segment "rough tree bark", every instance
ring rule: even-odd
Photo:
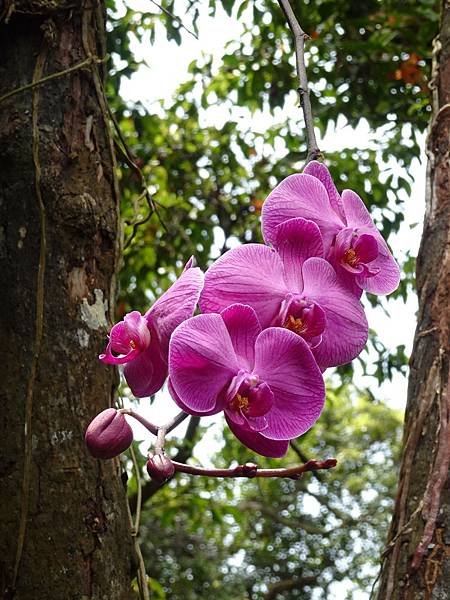
[[[83,433],[91,417],[112,403],[115,384],[112,371],[97,360],[108,330],[109,311],[114,302],[114,281],[118,258],[119,200],[114,175],[114,154],[108,131],[102,87],[103,64],[91,57],[104,57],[104,6],[101,0],[88,3],[47,0],[8,0],[0,5],[0,95],[84,61],[84,66],[0,102],[0,227],[1,383],[0,413],[2,437],[0,472],[0,597],[22,600],[125,599],[130,595],[132,549],[124,490],[118,475],[118,463],[93,461],[84,450]]]
[[[428,140],[428,161],[426,211],[423,235],[417,263],[417,285],[419,300],[418,322],[411,362],[404,440],[404,449],[394,515],[385,552],[378,595],[379,600],[415,600],[448,599],[450,595],[450,483],[449,479],[450,445],[449,335],[450,319],[449,299],[450,295],[450,2],[442,0],[442,18],[439,36],[435,39],[432,81],[433,97],[433,111]]]

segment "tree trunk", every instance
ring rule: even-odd
[[[104,346],[114,299],[115,274],[118,260],[119,200],[114,174],[114,155],[108,128],[102,84],[103,64],[90,57],[104,57],[104,6],[100,0],[91,3],[45,0],[7,0],[0,3],[0,95],[83,62],[84,66],[0,101],[0,218],[1,392],[0,407],[2,446],[0,469],[0,597],[29,600],[120,599],[130,598],[132,548],[125,497],[117,461],[97,462],[86,453],[83,439],[85,428],[95,414],[111,405],[115,388],[113,370],[100,364],[97,357]]]
[[[449,338],[450,314],[449,306],[450,290],[450,27],[450,5],[446,0],[442,0],[442,19],[439,37],[435,41],[432,79],[433,97],[433,111],[428,140],[428,163],[426,209],[423,235],[417,263],[417,285],[419,300],[418,322],[411,362],[404,440],[404,448],[395,510],[383,563],[378,598],[382,600],[421,600],[450,598],[450,484],[449,477],[450,443]]]

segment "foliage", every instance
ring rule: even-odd
[[[201,10],[220,18],[224,10],[242,23],[242,35],[227,46],[220,61],[207,57],[190,65],[189,76],[170,101],[149,107],[139,102],[125,104],[120,94],[122,80],[131,77],[144,63],[133,54],[133,42],[153,43],[162,22],[167,37],[180,45],[188,34],[174,18],[150,5],[142,13],[128,0],[109,0],[109,57],[108,98],[123,138],[117,140],[126,242],[118,318],[130,309],[145,310],[153,298],[167,288],[190,255],[195,254],[202,268],[237,241],[260,241],[258,217],[265,196],[281,178],[301,168],[306,152],[300,110],[294,119],[290,109],[296,102],[292,41],[277,3],[267,0],[172,0],[162,3],[189,28],[197,32]],[[351,580],[358,589],[366,589],[380,550],[392,501],[399,439],[399,416],[369,396],[358,396],[344,386],[352,377],[351,367],[340,368],[340,388],[328,392],[328,408],[314,429],[301,439],[301,453],[308,457],[338,454],[339,468],[322,476],[306,476],[299,482],[274,480],[245,482],[203,480],[181,476],[156,494],[144,510],[141,529],[144,550],[154,598],[195,600],[213,594],[218,600],[234,598],[296,598],[327,597],[331,581]],[[425,130],[429,116],[429,81],[432,41],[438,24],[438,0],[374,0],[358,3],[347,0],[297,0],[292,3],[301,24],[312,39],[307,45],[315,124],[322,136],[339,124],[363,125],[364,137],[355,140],[355,146],[325,153],[326,163],[339,187],[359,190],[386,238],[400,229],[413,177],[403,175],[419,152],[419,134]],[[379,357],[375,364],[362,366],[380,382],[407,365],[403,346],[390,355],[373,333],[371,342]],[[223,448],[211,459],[217,465],[253,459],[226,431],[219,436]],[[414,281],[414,258],[406,253],[404,277],[396,296],[405,300]],[[264,114],[269,125],[263,132],[253,127],[252,116]],[[217,128],[211,115],[219,106],[225,115],[223,127]],[[292,449],[285,460],[287,465],[300,459]],[[277,588],[273,586],[293,579],[293,587]]]
[[[298,585],[284,591],[280,598],[311,598],[312,590],[321,598],[328,598],[330,583],[350,579],[358,590],[367,589],[370,578],[374,573],[392,505],[392,491],[396,479],[401,425],[401,415],[381,404],[345,389],[338,394],[329,389],[327,407],[317,425],[295,445],[300,456],[292,449],[282,461],[264,461],[275,466],[286,466],[314,456],[337,456],[339,462],[336,470],[306,475],[299,481],[272,479],[247,480],[237,484],[235,480],[190,478],[180,475],[156,495],[143,513],[141,532],[142,545],[149,575],[161,585],[156,598],[176,600],[192,600],[213,595],[219,600],[248,597],[255,600],[265,599],[276,585],[294,579]],[[216,443],[220,448],[212,458],[213,464],[227,466],[233,462],[262,461],[236,441],[226,427]]]

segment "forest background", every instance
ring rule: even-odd
[[[316,426],[293,445],[283,464],[315,457],[338,456],[338,470],[309,477],[300,482],[200,480],[181,476],[159,491],[154,483],[143,483],[141,545],[155,598],[200,598],[212,593],[218,598],[367,598],[377,570],[391,513],[398,471],[402,413],[406,399],[405,373],[414,324],[414,261],[419,239],[424,190],[424,132],[430,117],[431,50],[439,19],[437,2],[294,2],[297,17],[312,40],[306,46],[315,125],[320,133],[320,148],[339,188],[358,189],[403,268],[401,288],[386,300],[368,296],[372,329],[367,352],[351,366],[340,368],[328,378],[327,409]],[[117,319],[131,309],[143,311],[171,282],[192,253],[204,269],[218,256],[240,242],[259,241],[259,214],[263,200],[276,183],[289,174],[301,170],[307,150],[295,85],[295,64],[291,37],[277,4],[265,1],[178,1],[164,4],[165,12],[148,2],[118,2],[110,4],[109,37],[109,98],[121,135],[120,177],[125,225],[125,246]],[[200,427],[194,417],[183,437],[172,437],[172,455],[223,466],[256,458],[238,443],[216,419]],[[168,396],[164,392],[140,405],[156,420],[170,413]],[[129,461],[131,501],[134,505],[137,481]],[[148,441],[140,445],[139,460],[144,466]],[[124,402],[132,402],[122,388]]]

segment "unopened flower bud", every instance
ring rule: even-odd
[[[175,468],[170,458],[163,453],[157,453],[149,457],[146,466],[149,474],[152,479],[160,483],[163,483],[172,477],[175,471]]]
[[[132,430],[122,413],[113,408],[110,408],[103,411],[95,417],[88,427],[85,434],[85,442],[89,451],[93,457],[104,459],[114,458],[127,449],[131,445],[133,438]]]

